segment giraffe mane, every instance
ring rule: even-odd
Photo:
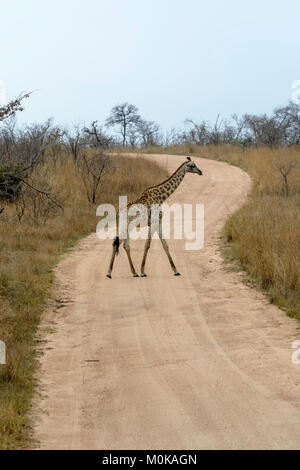
[[[157,184],[158,185],[151,186],[144,190],[144,193],[143,191],[142,195],[147,191],[150,189],[153,189],[161,185],[162,185],[171,179],[178,171],[178,170],[186,164],[186,161],[182,163],[167,179]]]

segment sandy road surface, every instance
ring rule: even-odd
[[[291,342],[300,338],[296,323],[275,307],[270,305],[260,293],[244,285],[240,274],[226,271],[218,251],[220,230],[227,216],[242,203],[250,187],[249,177],[238,168],[214,161],[197,160],[205,176],[187,175],[169,202],[205,203],[205,247],[198,252],[185,251],[183,241],[170,241],[171,252],[182,277],[174,277],[159,241],[153,241],[147,263],[148,278],[132,279],[123,247],[115,266],[112,280],[104,278],[111,251],[109,242],[99,242],[94,233],[82,241],[57,267],[58,290],[56,307],[46,315],[43,327],[54,327],[56,332],[48,335],[41,363],[41,386],[45,396],[36,411],[36,436],[42,448],[63,449],[201,449],[300,448],[300,367],[291,363]],[[181,156],[151,156],[172,171],[184,160]],[[132,242],[132,256],[138,268],[141,261],[143,241]]]

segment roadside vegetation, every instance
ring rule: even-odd
[[[275,149],[261,148],[250,151],[236,159],[232,158],[233,163],[242,164],[253,178],[253,188],[247,203],[243,207],[230,217],[225,226],[226,239],[230,246],[229,255],[233,260],[238,260],[241,266],[250,276],[267,294],[271,301],[286,311],[289,315],[300,319],[300,148]]]
[[[28,416],[36,384],[36,373],[38,365],[39,341],[36,335],[41,316],[49,298],[53,281],[53,269],[63,253],[85,235],[95,230],[97,222],[96,207],[100,202],[117,203],[119,194],[127,194],[129,200],[138,196],[146,186],[153,185],[166,178],[167,173],[153,163],[140,158],[132,159],[121,156],[106,154],[107,145],[97,143],[93,128],[87,129],[77,141],[75,135],[70,136],[50,122],[18,129],[13,121],[7,121],[0,129],[0,194],[1,198],[0,231],[0,339],[5,342],[7,352],[6,365],[0,365],[0,449],[18,449],[30,446],[31,427]]]

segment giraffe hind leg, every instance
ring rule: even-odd
[[[110,279],[113,277],[111,276],[113,268],[116,255],[118,255],[119,251],[120,241],[119,237],[116,237],[113,242],[112,246],[113,246],[112,254],[108,271],[106,277],[108,277]]]

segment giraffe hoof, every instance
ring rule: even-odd
[[[175,276],[180,276],[182,275],[178,272],[173,275]]]
[[[140,276],[143,278],[147,277],[147,276],[145,273]]]
[[[112,279],[112,276],[107,274],[106,277],[110,279]]]

